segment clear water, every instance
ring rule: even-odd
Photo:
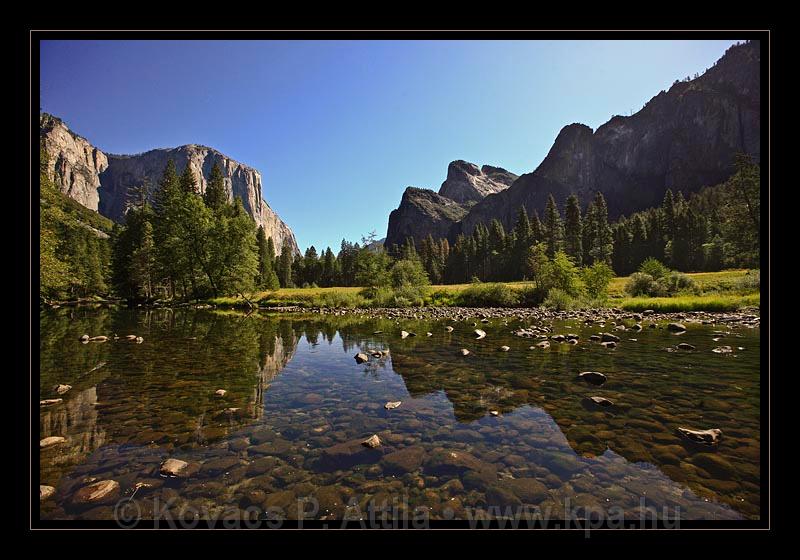
[[[222,511],[265,510],[292,518],[356,518],[376,504],[395,508],[396,514],[424,514],[433,519],[463,519],[484,514],[497,517],[523,505],[562,519],[572,507],[583,513],[611,507],[637,518],[643,506],[664,516],[686,519],[758,519],[760,514],[760,329],[693,324],[679,337],[662,328],[617,332],[622,341],[612,350],[588,340],[589,335],[613,328],[571,321],[552,323],[554,333],[578,333],[579,345],[553,343],[550,349],[528,349],[538,340],[516,337],[512,331],[529,324],[494,319],[485,326],[486,338],[474,341],[472,321],[399,321],[361,318],[223,313],[195,310],[154,310],[60,309],[40,315],[40,398],[55,398],[54,385],[71,384],[60,404],[40,407],[40,437],[63,436],[67,442],[40,450],[40,483],[56,487],[55,495],[40,504],[41,519],[112,519],[115,503],[78,504],[75,492],[96,480],[116,480],[121,487],[118,498],[137,498],[145,518],[156,512],[155,497],[178,513],[189,508],[210,516]],[[718,446],[706,449],[676,434],[676,427],[724,430]],[[171,480],[160,476],[160,463],[171,457],[189,462],[189,476]],[[576,379],[577,372],[602,371],[609,380],[599,388]],[[82,345],[79,336],[117,333],[123,339]],[[388,350],[388,355],[357,365],[356,352]],[[588,396],[604,396],[615,403],[606,409],[587,404]],[[359,443],[375,433],[383,444],[373,452]],[[680,341],[697,346],[695,351],[666,351]],[[143,336],[141,345],[123,340],[128,333]],[[710,350],[728,344],[735,352],[720,355]],[[384,409],[388,401],[402,401],[398,409]],[[401,340],[400,329],[418,334]]]

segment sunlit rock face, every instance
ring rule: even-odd
[[[516,180],[518,176],[501,168],[485,165],[480,168],[476,165],[462,160],[450,162],[448,169],[447,178],[440,187],[439,194],[460,203],[478,202],[487,196],[504,190]]]
[[[235,197],[240,199],[245,209],[273,240],[278,253],[287,242],[295,253],[299,253],[294,234],[262,197],[262,178],[260,172],[236,161],[212,148],[191,144],[175,148],[157,149],[135,155],[118,155],[106,154],[72,131],[60,119],[43,113],[40,118],[40,136],[42,144],[48,155],[47,174],[63,192],[83,205],[115,221],[122,221],[127,208],[130,189],[147,184],[153,194],[157,188],[167,162],[172,158],[179,174],[188,166],[194,173],[199,194],[205,192],[211,170],[216,163],[222,171],[229,201]]]

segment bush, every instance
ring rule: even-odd
[[[655,296],[665,293],[671,295],[683,291],[692,290],[695,286],[694,281],[687,275],[676,271],[672,271],[665,276],[657,280],[654,290],[650,295]]]
[[[577,300],[568,293],[558,288],[551,288],[549,291],[544,301],[543,305],[548,308],[559,311],[563,311],[572,309],[576,307],[578,303]]]
[[[630,295],[636,297],[636,296],[649,295],[653,289],[655,283],[653,277],[649,274],[642,272],[636,272],[631,275],[625,286],[625,291]]]
[[[649,275],[653,280],[658,280],[670,272],[667,267],[655,258],[650,257],[643,261],[639,268],[639,272]]]
[[[534,286],[526,286],[517,292],[519,305],[526,307],[537,307],[543,303],[547,295],[547,291],[541,287],[533,285]]]
[[[613,277],[614,273],[610,266],[604,262],[598,262],[589,267],[582,269],[582,276],[587,294],[590,298],[603,300],[605,298],[608,285]]]
[[[420,306],[424,305],[427,292],[427,288],[420,286],[410,286],[407,285],[394,289],[387,287],[378,287],[364,288],[359,292],[359,296],[366,299],[368,304],[373,307],[403,307]]]
[[[445,290],[436,290],[428,295],[425,300],[425,305],[442,307],[453,306],[457,304],[457,296],[452,292]]]
[[[325,292],[310,299],[314,306],[321,307],[329,307],[333,308],[337,307],[350,308],[363,307],[368,303],[360,293],[332,291],[333,292]]]
[[[417,259],[404,259],[396,262],[392,267],[390,271],[391,284],[395,289],[408,286],[426,286],[430,284],[428,276],[421,262]]]
[[[760,290],[760,270],[757,269],[748,271],[744,276],[739,279],[736,284],[736,289],[744,291],[756,291]]]
[[[512,307],[518,304],[519,300],[519,296],[516,291],[504,284],[500,283],[487,283],[485,284],[474,284],[460,293],[457,300],[460,305],[468,307]]]

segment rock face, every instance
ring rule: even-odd
[[[89,208],[115,221],[122,221],[127,207],[129,188],[146,184],[156,189],[168,160],[173,159],[179,174],[188,166],[192,169],[198,183],[198,191],[204,194],[211,170],[216,163],[222,171],[229,200],[240,198],[245,209],[273,240],[278,253],[286,241],[293,247],[295,253],[300,253],[293,233],[262,197],[262,177],[257,170],[240,163],[209,147],[191,144],[175,148],[157,149],[135,155],[119,155],[105,154],[74,133],[60,119],[44,113],[40,118],[40,137],[48,155],[47,173],[64,193]]]
[[[478,202],[487,196],[504,190],[516,180],[518,176],[501,168],[485,165],[479,169],[477,165],[461,160],[449,163],[447,177],[440,187],[439,194],[459,203],[465,203]]]
[[[535,211],[542,215],[549,195],[553,194],[562,211],[566,198],[574,192],[585,208],[598,190],[605,195],[611,220],[661,203],[667,188],[687,193],[725,181],[734,171],[734,156],[741,151],[760,161],[760,42],[753,41],[731,47],[714,66],[696,79],[674,83],[671,88],[656,95],[638,112],[630,116],[615,116],[596,130],[579,123],[568,124],[561,130],[548,154],[536,170],[518,177],[501,169],[458,161],[450,164],[447,178],[438,194],[420,189],[407,189],[399,208],[390,215],[386,246],[403,243],[406,237],[413,237],[417,243],[428,234],[448,238],[452,244],[460,233],[471,234],[477,224],[499,219],[507,229],[513,226],[520,208],[524,206],[530,216]]]
[[[108,168],[108,159],[106,154],[94,147],[85,139],[72,132],[59,118],[43,113],[40,117],[40,136],[44,148],[48,154],[47,175],[60,189],[65,194],[90,209],[98,211],[99,202],[100,174]]]
[[[432,190],[413,187],[409,187],[405,190],[399,207],[390,213],[387,234],[384,243],[385,248],[403,244],[407,238],[412,237],[417,245],[430,234],[435,239],[448,237],[456,224],[468,214],[470,207],[488,195],[500,192],[505,189],[517,179],[516,175],[501,168],[485,165],[480,168],[476,165],[462,160],[449,163],[447,177],[437,193]]]
[[[749,154],[760,162],[760,42],[753,41],[730,48],[718,62],[701,76],[689,81],[677,82],[667,91],[662,91],[632,116],[615,116],[595,131],[582,124],[571,124],[562,129],[545,159],[533,173],[523,175],[509,188],[476,204],[451,234],[471,233],[476,224],[498,218],[508,227],[512,226],[521,205],[531,214],[534,210],[542,214],[550,192],[562,207],[568,195],[575,193],[585,207],[599,190],[607,199],[610,219],[659,204],[668,188],[689,192],[725,181],[733,172],[734,156],[739,152]]]

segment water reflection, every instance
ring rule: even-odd
[[[411,504],[427,507],[434,517],[463,516],[465,508],[536,503],[559,507],[565,498],[584,505],[619,504],[632,510],[643,498],[649,505],[680,507],[688,518],[758,517],[760,500],[758,334],[731,332],[745,350],[729,357],[701,351],[710,344],[710,327],[693,329],[680,339],[698,346],[698,353],[672,354],[663,349],[674,342],[664,330],[645,331],[613,351],[585,342],[592,331],[574,323],[559,326],[582,336],[579,346],[556,345],[550,350],[528,350],[533,341],[512,336],[508,324],[485,326],[490,335],[478,344],[465,324],[448,334],[441,324],[421,322],[401,326],[421,335],[400,340],[395,322],[346,316],[333,319],[175,310],[142,311],[64,310],[41,315],[41,398],[51,398],[54,384],[72,384],[62,403],[40,409],[40,436],[63,435],[67,442],[41,451],[40,483],[56,486],[56,496],[42,504],[42,518],[104,517],[109,507],[74,508],[74,492],[93,478],[113,477],[130,496],[137,481],[151,481],[152,491],[207,506],[282,503],[307,494],[337,498],[320,515],[341,516],[349,498],[408,496]],[[706,427],[722,427],[725,437],[717,450],[699,449],[674,434],[677,426]],[[164,486],[157,468],[166,457],[178,457],[198,467],[197,474],[178,487]],[[589,369],[606,372],[610,380],[600,389],[575,380],[575,372]],[[358,440],[376,432],[384,442],[374,457],[366,455]],[[83,333],[123,337],[106,343],[79,344]],[[615,402],[609,410],[587,405],[586,396],[601,395]],[[352,359],[357,351],[389,351],[359,366]],[[123,340],[129,332],[145,337],[140,346]],[[401,407],[387,412],[384,402],[402,400]],[[466,358],[457,353],[462,346],[472,350]],[[497,352],[501,343],[512,347],[510,352]]]

